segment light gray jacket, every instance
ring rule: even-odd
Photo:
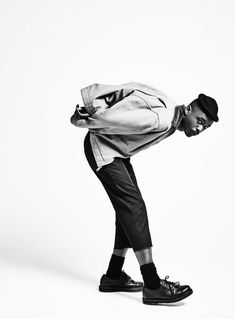
[[[77,120],[75,116],[71,121],[76,127],[87,128],[91,131],[105,134],[134,134],[163,130],[171,125],[174,109],[177,104],[165,94],[161,91],[142,83],[134,82],[131,82],[121,85],[93,84],[80,90],[86,111],[91,115],[88,120]]]
[[[183,115],[185,106],[180,106],[161,91],[147,85],[136,82],[132,82],[120,85],[93,84],[82,89],[81,93],[86,110],[91,116],[86,120],[82,119],[78,120],[74,114],[71,119],[72,124],[78,127],[89,129],[91,145],[97,165],[97,171],[103,166],[112,162],[115,157],[127,158],[159,142],[174,133],[179,125]]]

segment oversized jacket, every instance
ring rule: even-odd
[[[81,88],[81,93],[86,110],[92,116],[87,120],[81,120],[77,121],[75,116],[71,120],[72,124],[82,128],[84,128],[104,134],[132,134],[145,133],[156,129],[169,127],[172,116],[173,109],[177,104],[165,94],[163,92],[152,87],[138,82],[130,82],[122,85],[114,85],[100,84],[96,83],[82,89]],[[152,111],[155,113],[153,117]]]
[[[91,116],[86,120],[77,120],[76,116],[72,116],[71,123],[78,127],[84,128],[88,128],[90,132],[92,148],[94,153],[98,168],[112,161],[114,157],[128,157],[160,141],[173,133],[176,129],[182,115],[182,106],[179,106],[163,92],[148,85],[136,82],[130,82],[125,84],[117,85],[100,84],[96,83],[81,89],[81,93],[85,108]]]

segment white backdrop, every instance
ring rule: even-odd
[[[234,318],[232,291],[234,283],[233,270],[235,265],[234,246],[234,201],[233,197],[234,167],[234,56],[235,52],[234,35],[234,24],[235,5],[233,0],[162,1],[154,0],[139,1],[135,0],[85,0],[11,1],[1,1],[0,10],[1,48],[0,52],[1,152],[0,253],[1,279],[0,295],[3,302],[0,312],[3,318],[75,318],[83,313],[87,317],[94,315],[105,317],[133,314],[167,317],[172,316],[187,318]],[[114,236],[114,212],[107,196],[100,183],[88,165],[83,152],[83,140],[87,131],[70,125],[70,118],[77,103],[82,103],[80,89],[93,83],[120,84],[130,81],[142,82],[162,90],[181,104],[188,104],[201,92],[213,97],[218,101],[220,121],[199,136],[190,138],[179,132],[157,145],[133,157],[132,161],[147,207],[154,246],[153,251],[155,263],[161,276],[170,275],[170,280],[179,280],[190,284],[195,293],[178,307],[147,307],[141,303],[141,294],[102,294],[97,291],[99,279],[106,270],[113,246]],[[134,279],[141,279],[139,267],[132,251],[128,251],[124,268]]]

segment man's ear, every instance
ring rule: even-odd
[[[190,103],[187,107],[186,105],[185,111],[185,115],[188,115],[191,111],[192,113],[192,106]]]

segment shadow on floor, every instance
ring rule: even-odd
[[[7,263],[12,266],[20,268],[20,267],[24,268],[28,268],[38,270],[46,273],[50,273],[52,275],[67,277],[69,279],[77,281],[88,284],[94,288],[96,288],[98,284],[99,278],[96,278],[83,269],[76,269],[68,267],[62,264],[58,264],[54,262],[36,259],[35,256],[27,256],[27,258],[24,256],[6,256],[2,255],[0,258],[1,262]]]

